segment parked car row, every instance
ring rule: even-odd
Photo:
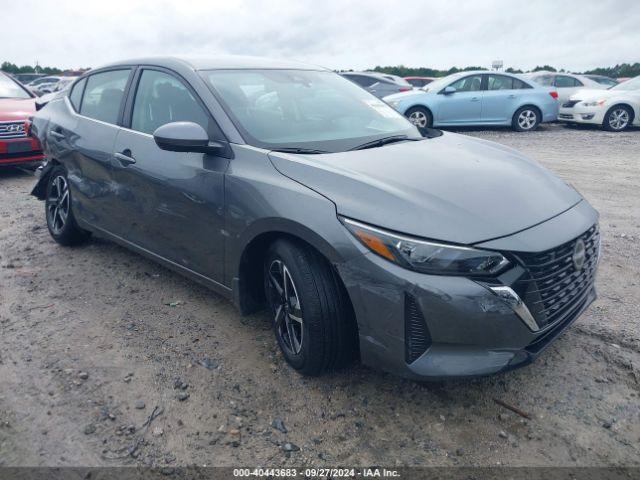
[[[615,80],[600,75],[581,75],[543,71],[524,75],[485,71],[464,71],[438,79],[426,77],[406,77],[406,81],[413,82],[414,87],[410,89],[396,77],[370,72],[347,72],[342,75],[360,85],[386,102],[420,128],[467,126],[511,126],[514,130],[523,132],[535,130],[541,123],[559,121],[567,123],[588,123],[600,125],[608,131],[621,131],[640,122],[640,90],[637,78],[620,84]]]

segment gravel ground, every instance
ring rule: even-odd
[[[55,245],[46,231],[42,204],[28,194],[35,180],[24,172],[0,170],[0,465],[85,466],[148,464],[159,466],[198,464],[233,466],[444,465],[640,465],[640,332],[637,314],[640,308],[640,130],[615,135],[596,130],[547,126],[532,134],[519,134],[506,130],[468,130],[461,132],[513,146],[536,159],[576,186],[601,213],[603,255],[598,278],[599,300],[533,364],[517,371],[481,379],[418,384],[359,366],[319,378],[305,379],[287,367],[278,351],[265,313],[241,318],[230,303],[195,284],[109,242],[97,239],[72,250]],[[528,420],[496,404],[496,398],[528,413]]]

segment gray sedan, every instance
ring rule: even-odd
[[[44,201],[44,215],[51,237],[61,245],[76,245],[97,234],[149,257],[231,299],[243,314],[266,308],[284,358],[295,369],[310,376],[343,366],[359,357],[363,363],[416,379],[490,374],[529,363],[588,307],[595,297],[594,280],[600,248],[597,213],[577,191],[532,160],[498,144],[426,128],[420,130],[386,104],[335,73],[303,64],[234,57],[213,59],[151,58],[123,61],[90,71],[35,114],[32,131],[41,140],[48,160],[32,193]]]

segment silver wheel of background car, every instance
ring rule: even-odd
[[[624,130],[628,126],[630,118],[629,113],[625,108],[617,108],[610,112],[608,119],[608,123],[612,130]]]
[[[526,109],[521,111],[517,119],[519,127],[523,130],[529,130],[533,128],[537,125],[537,113],[530,109]]]
[[[417,110],[418,111],[413,111],[408,117],[411,122],[416,126],[420,128],[424,128],[428,126],[428,121],[427,117],[424,112]]]
[[[70,201],[68,185],[66,180],[63,175],[58,175],[52,182],[50,191],[46,201],[46,210],[50,226],[54,234],[60,234],[64,228],[69,217],[70,205]]]
[[[289,271],[285,264],[280,260],[274,260],[269,267],[268,276],[272,305],[276,305],[274,322],[276,332],[285,348],[295,355],[299,354],[302,348],[303,336],[303,322],[301,306],[296,287]]]

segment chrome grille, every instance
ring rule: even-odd
[[[20,138],[26,136],[25,127],[25,123],[26,122],[22,121],[12,122],[0,122],[0,139],[15,138]]]
[[[581,102],[581,100],[571,100],[562,104],[562,107],[566,108],[570,108],[574,107],[577,104]]]
[[[528,271],[529,277],[518,281],[518,289],[524,292],[524,300],[539,326],[543,328],[567,317],[580,308],[594,283],[599,253],[600,241],[598,226],[594,225],[583,234],[573,240],[553,249],[538,253],[518,253],[517,257]],[[585,260],[581,269],[577,269],[574,263],[573,256],[576,243],[581,239],[585,245]]]

